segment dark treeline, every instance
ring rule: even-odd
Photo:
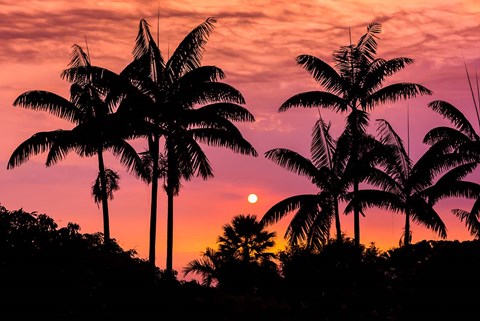
[[[164,270],[154,269],[148,261],[136,258],[135,252],[122,250],[114,241],[108,245],[104,244],[102,233],[82,234],[78,225],[71,223],[61,228],[47,215],[16,210],[12,211],[0,206],[0,285],[3,293],[0,307],[2,316],[12,316],[20,321],[29,318],[49,320],[112,320],[149,318],[202,319],[229,321],[252,320],[315,320],[319,321],[368,320],[473,320],[478,316],[476,291],[480,285],[480,241],[424,241],[383,252],[373,246],[359,248],[348,237],[341,243],[331,240],[319,251],[311,251],[304,248],[290,248],[280,252],[275,266],[263,264],[272,242],[258,251],[261,256],[250,255],[254,260],[237,260],[232,245],[237,236],[249,235],[252,241],[266,238],[271,241],[275,235],[266,231],[254,216],[239,215],[225,227],[223,235],[219,237],[219,247],[211,253],[228,253],[220,266],[218,255],[211,286],[201,285],[196,282],[168,278]],[[245,232],[252,224],[260,228],[253,235]]]

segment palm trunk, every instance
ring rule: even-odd
[[[334,204],[335,218],[336,236],[337,242],[342,242],[343,237],[342,237],[340,220],[339,213],[339,208],[338,201],[337,197],[334,197]]]
[[[354,241],[356,246],[360,246],[360,212],[358,206],[358,194],[359,186],[358,177],[354,177],[354,189],[353,193],[354,201]]]
[[[158,185],[159,173],[159,140],[156,136],[151,139],[149,148],[152,159],[152,178],[151,201],[150,226],[149,251],[149,262],[154,266],[156,265],[155,260],[156,262],[156,238],[157,216]]]
[[[99,147],[97,152],[98,156],[99,173],[100,177],[101,191],[102,206],[103,214],[104,236],[104,243],[106,244],[110,242],[109,216],[108,203],[108,198],[106,184],[105,169],[103,157],[103,152],[101,147]]]
[[[167,136],[167,184],[166,188],[167,198],[167,242],[166,265],[166,271],[168,276],[172,276],[173,268],[173,213],[174,193],[176,185],[175,183],[174,170],[177,166],[174,155],[174,147],[171,142]]]
[[[354,242],[357,247],[360,246],[360,213],[358,199],[359,182],[358,175],[359,174],[357,169],[358,163],[359,138],[360,132],[356,129],[358,129],[358,114],[355,114],[353,132],[352,152],[353,162],[355,168],[353,182],[353,187],[354,209]],[[355,109],[354,112],[358,112]]]
[[[410,245],[410,211],[408,208],[406,211],[405,229],[404,234],[405,232],[404,239],[404,246],[406,246]]]
[[[174,198],[173,187],[167,187],[167,199],[168,203],[167,216],[167,245],[166,266],[166,270],[168,275],[172,275],[173,269],[173,202]]]

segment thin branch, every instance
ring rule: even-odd
[[[475,97],[475,93],[472,87],[472,86],[468,70],[466,63],[464,62],[467,78],[472,96],[472,99],[473,101],[476,114],[478,123],[480,127],[480,117],[477,102]],[[477,92],[478,90],[478,77],[476,78],[477,82]]]

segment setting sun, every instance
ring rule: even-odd
[[[255,194],[249,194],[248,197],[248,202],[254,204],[252,203],[256,203],[258,200],[258,196]]]

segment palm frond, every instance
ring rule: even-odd
[[[327,241],[329,237],[329,230],[330,232],[332,214],[328,214],[322,210],[319,203],[323,203],[321,197],[319,196],[312,198],[305,198],[287,227],[284,237],[292,246],[303,242],[312,243],[323,243]],[[320,238],[315,241],[308,237],[317,237]],[[326,217],[319,218],[319,216],[328,216]],[[315,223],[319,224],[316,227]]]
[[[462,209],[452,209],[452,213],[457,217],[459,218],[461,222],[464,222],[471,236],[475,237],[476,239],[480,239],[480,221],[477,215]]]
[[[254,122],[255,118],[253,114],[246,108],[238,104],[225,102],[221,102],[217,103],[209,104],[196,109],[196,113],[204,113],[208,116],[204,118],[212,118],[207,115],[215,116],[219,116],[228,119],[226,120],[245,122]],[[198,118],[203,118],[202,116]]]
[[[165,69],[165,63],[162,55],[158,45],[153,38],[150,32],[150,26],[145,19],[141,19],[140,21],[138,34],[137,35],[133,52],[134,60],[139,60],[142,62],[142,66],[144,73],[149,75],[150,78],[156,82],[160,81]]]
[[[225,74],[224,74],[223,70],[216,66],[199,66],[196,68],[191,70],[183,75],[179,80],[185,86],[193,86],[191,85],[207,82],[217,82],[220,80],[225,78]]]
[[[20,144],[13,152],[9,159],[7,165],[7,169],[12,169],[19,166],[29,160],[33,156],[38,154],[43,153],[50,149],[53,144],[55,143],[59,136],[65,132],[62,130],[55,130],[57,131],[41,132],[37,133],[33,135],[29,138]]]
[[[357,192],[358,202],[361,212],[363,212],[367,209],[375,207],[379,208],[396,213],[405,213],[405,203],[403,199],[397,194],[385,191],[372,189],[362,189]],[[353,212],[355,203],[354,199],[352,198],[345,207],[344,212],[346,214]],[[345,198],[349,200],[349,197]]]
[[[442,116],[450,121],[454,126],[471,139],[478,140],[479,138],[470,122],[461,111],[451,104],[445,101],[441,100],[437,100],[430,102],[427,106]]]
[[[316,168],[320,168],[324,166],[328,167],[329,169],[333,169],[333,156],[335,152],[336,142],[330,134],[329,131],[331,123],[326,124],[321,117],[315,122],[312,135],[311,147],[310,147],[312,162]]]
[[[414,60],[409,58],[403,57],[399,57],[388,60],[386,60],[379,58],[375,59],[370,66],[369,71],[366,75],[363,85],[363,89],[369,94],[373,93],[381,87],[386,77],[390,76],[405,68],[408,65],[414,63]]]
[[[170,99],[175,102],[172,106],[184,106],[184,108],[192,108],[196,105],[200,105],[219,102],[226,102],[238,104],[245,104],[245,100],[241,92],[229,84],[218,82],[207,82],[203,83],[198,83],[193,86],[189,85],[180,87],[175,96]]]
[[[378,45],[377,41],[378,37],[377,35],[381,33],[381,29],[382,25],[378,22],[371,22],[367,27],[367,32],[360,38],[355,47],[355,49],[360,51],[364,57],[366,57],[368,61],[372,61],[375,57]]]
[[[433,207],[429,204],[421,197],[415,197],[410,199],[409,206],[412,220],[420,224],[437,233],[438,236],[444,239],[447,237],[447,229],[445,224],[439,215]]]
[[[142,159],[133,146],[126,141],[122,139],[116,139],[108,142],[108,147],[116,157],[119,157],[121,164],[125,166],[128,171],[132,173],[139,178],[147,182],[149,181],[149,175],[147,170],[144,166]]]
[[[462,132],[450,127],[439,126],[429,130],[424,137],[423,142],[429,145],[437,144],[442,140],[446,150],[452,151],[457,149],[461,145],[469,141],[469,137]]]
[[[394,193],[398,194],[402,193],[405,188],[405,184],[406,180],[405,175],[396,170],[391,173],[384,172],[384,171],[378,168],[372,168],[365,179],[365,183],[367,183],[373,186],[380,188],[386,192]]]
[[[447,179],[445,181],[441,180],[431,187],[425,190],[423,194],[427,195],[429,204],[436,204],[440,200],[453,197],[471,199],[476,199],[480,198],[480,185],[474,182],[454,180],[454,181]]]
[[[342,93],[343,89],[343,80],[333,67],[328,64],[322,60],[314,56],[308,55],[300,55],[296,57],[296,62],[306,70],[320,85],[324,87],[326,91],[336,94]]]
[[[111,201],[114,197],[114,192],[120,189],[119,182],[120,177],[117,172],[110,169],[106,167],[104,174],[105,174],[106,188],[106,195]],[[94,198],[95,203],[99,204],[102,202],[102,198],[103,188],[101,182],[101,174],[99,171],[97,177],[92,186],[91,193]]]
[[[66,99],[54,93],[40,90],[35,90],[33,91],[28,91],[17,97],[13,103],[13,106],[18,106],[34,110],[39,110],[48,112],[58,117],[77,124],[82,118],[82,113],[76,106]]]
[[[60,136],[50,148],[47,155],[46,162],[47,167],[51,166],[66,158],[69,153],[75,150],[79,151],[80,147],[76,142],[71,139],[71,132],[65,131],[63,135]],[[86,155],[91,156],[95,152],[91,151],[92,152],[86,152],[81,156]],[[79,153],[82,154],[82,152]]]
[[[408,99],[413,98],[420,95],[431,95],[434,93],[427,88],[419,84],[411,83],[397,83],[389,85],[382,88],[368,96],[365,100],[365,108],[369,110],[373,109],[376,105],[387,103],[394,103],[402,99]]]
[[[311,225],[307,235],[307,247],[313,250],[319,250],[329,241],[330,237],[330,231],[332,223],[332,217],[335,213],[331,210],[322,208],[321,212],[317,215]]]
[[[85,66],[90,66],[90,59],[88,55],[83,51],[82,47],[81,47],[75,43],[72,47],[72,52],[70,55],[70,59],[71,59],[68,65],[72,67]]]
[[[328,92],[322,91],[311,91],[307,92],[304,92],[294,95],[286,100],[280,107],[278,110],[279,112],[283,112],[291,108],[298,107],[311,108],[316,107],[320,107],[337,111],[346,111],[348,107],[345,101],[336,95]]]
[[[408,176],[412,166],[411,161],[404,147],[403,141],[399,135],[395,131],[389,122],[384,119],[377,119],[378,128],[378,135],[380,143],[386,145],[390,145],[394,147],[394,151],[395,163],[398,163],[400,167],[398,169],[400,173],[406,173]]]
[[[280,201],[268,209],[261,219],[260,223],[266,226],[276,223],[288,214],[296,210],[302,206],[302,204],[308,203],[311,204],[315,202],[318,204],[318,195],[314,194],[300,194],[302,195],[297,195],[286,198]]]
[[[221,130],[209,128],[198,128],[189,130],[189,133],[197,140],[210,146],[225,147],[231,150],[236,153],[257,157],[258,153],[251,143],[246,140],[239,132],[233,132],[230,130]]]
[[[288,149],[280,148],[276,148],[268,151],[264,153],[265,158],[269,159],[278,165],[296,174],[307,177],[309,179],[313,182],[315,182],[318,174],[318,170],[312,162],[308,159],[296,152]]]
[[[201,24],[192,30],[180,43],[166,64],[165,69],[167,73],[167,77],[163,80],[170,84],[171,84],[181,77],[184,74],[189,71],[199,67],[201,64],[206,43],[210,34],[214,28],[216,21],[213,17],[210,17]]]
[[[172,143],[168,149],[166,149],[167,155],[167,160],[170,156],[172,161],[177,162],[174,164],[169,163],[169,167],[174,166],[174,171],[183,178],[188,181],[195,176],[200,176],[205,180],[214,176],[213,171],[207,156],[198,143],[202,141],[195,136],[201,130],[193,130],[185,132],[181,135],[173,136]]]

